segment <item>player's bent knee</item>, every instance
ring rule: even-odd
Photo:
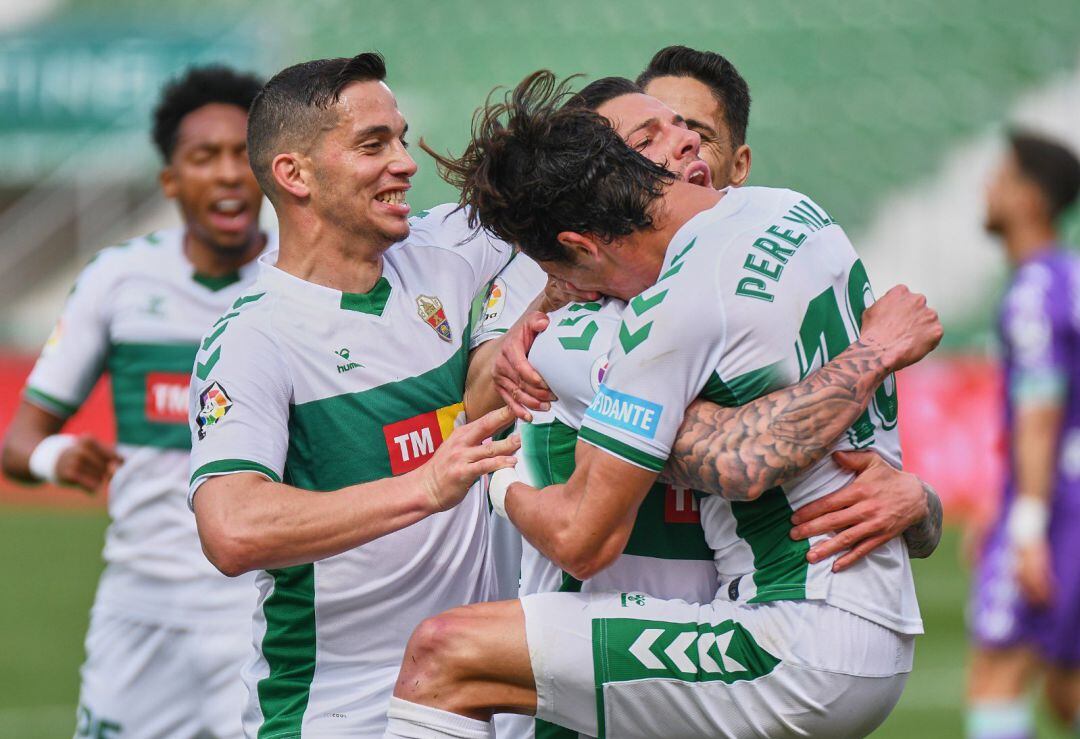
[[[426,619],[417,626],[409,640],[402,666],[398,697],[409,698],[409,693],[424,692],[469,678],[472,665],[481,661],[482,651],[476,637],[476,622],[458,608]]]

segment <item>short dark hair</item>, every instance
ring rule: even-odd
[[[180,76],[167,83],[153,112],[152,139],[164,161],[168,163],[174,152],[182,120],[190,113],[208,104],[218,103],[234,105],[247,112],[263,84],[261,79],[252,74],[239,72],[222,64],[189,68]]]
[[[655,54],[644,71],[637,78],[636,83],[644,89],[653,79],[664,76],[691,77],[708,86],[714,97],[721,105],[726,123],[731,133],[733,149],[745,143],[749,120],[751,98],[748,84],[729,60],[718,53],[697,50],[681,45],[673,45],[662,49]]]
[[[653,225],[651,206],[676,175],[630,148],[604,118],[585,108],[565,104],[571,96],[567,80],[559,83],[552,72],[543,69],[528,76],[498,103],[487,102],[474,116],[471,140],[460,159],[443,158],[426,148],[438,161],[440,176],[461,191],[460,205],[469,210],[470,222],[515,245],[536,261],[573,262],[570,252],[558,242],[557,235],[564,231],[587,233],[607,242]]]
[[[1080,194],[1080,163],[1077,158],[1066,146],[1045,137],[1021,130],[1013,130],[1008,136],[1010,145],[1023,175],[1039,187],[1045,198],[1050,215],[1055,218],[1072,205]]]
[[[598,79],[590,83],[569,97],[566,104],[594,111],[604,104],[618,97],[629,94],[644,94],[641,86],[628,78],[612,76]]]
[[[287,141],[290,146],[309,141],[326,126],[325,117],[347,86],[354,82],[385,80],[386,69],[383,57],[375,52],[365,52],[350,58],[337,58],[313,60],[291,66],[276,74],[261,90],[252,103],[248,125],[248,154],[252,169],[264,192],[273,200],[274,189],[270,166],[282,143]]]

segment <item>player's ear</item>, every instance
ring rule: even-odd
[[[600,243],[589,235],[570,231],[562,231],[557,236],[558,242],[572,254],[577,262],[595,261],[600,253]]]
[[[310,172],[303,166],[302,155],[295,152],[277,154],[271,162],[271,174],[278,188],[287,193],[299,198],[307,198],[311,192],[309,180]]]
[[[168,164],[161,169],[159,173],[159,182],[164,196],[169,199],[173,199],[177,197],[179,193],[179,185],[176,172],[172,165]]]
[[[746,182],[750,174],[752,157],[749,145],[743,144],[736,149],[732,162],[732,170],[731,185],[736,187],[741,186]]]

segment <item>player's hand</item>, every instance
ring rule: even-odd
[[[842,551],[847,552],[833,563],[832,570],[838,572],[846,569],[889,540],[901,535],[910,526],[923,520],[928,514],[926,493],[918,477],[895,469],[874,452],[836,452],[831,456],[839,466],[857,473],[856,478],[844,488],[816,500],[798,509],[792,518],[793,528],[790,534],[793,539],[800,540],[832,532],[832,537],[814,545],[806,555],[809,563],[816,563]]]
[[[62,484],[78,487],[89,493],[93,493],[110,480],[115,471],[123,461],[114,449],[104,445],[89,435],[81,435],[72,446],[62,452],[57,461],[56,472],[58,481]]]
[[[527,355],[537,335],[547,328],[549,320],[545,313],[533,311],[525,314],[515,323],[503,338],[492,369],[495,386],[500,396],[516,417],[530,422],[532,418],[530,410],[549,410],[551,401],[556,399],[540,375],[528,361]]]
[[[1047,539],[1043,537],[1018,545],[1016,551],[1016,578],[1022,594],[1028,602],[1037,607],[1048,607],[1053,600],[1054,590],[1050,551]]]
[[[538,306],[538,310],[547,313],[558,309],[572,302],[588,302],[597,300],[602,296],[597,292],[580,290],[570,282],[558,279],[549,275],[541,301]]]
[[[434,511],[444,511],[456,506],[464,498],[475,481],[481,476],[516,464],[515,452],[520,448],[520,439],[516,434],[499,441],[492,441],[490,437],[513,422],[513,413],[506,407],[490,412],[476,420],[458,427],[419,470],[421,482]]]
[[[883,362],[890,372],[895,372],[919,361],[937,347],[943,336],[943,329],[936,312],[927,305],[925,296],[910,291],[906,286],[900,285],[894,287],[867,309],[863,315],[860,339],[863,343],[883,348]]]

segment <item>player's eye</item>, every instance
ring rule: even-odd
[[[409,144],[407,140],[403,137],[400,140],[401,145],[402,143],[403,148],[407,149],[409,148]]]
[[[633,148],[640,153],[645,151],[649,146],[651,144],[651,140],[648,138],[643,138],[633,145]]]

